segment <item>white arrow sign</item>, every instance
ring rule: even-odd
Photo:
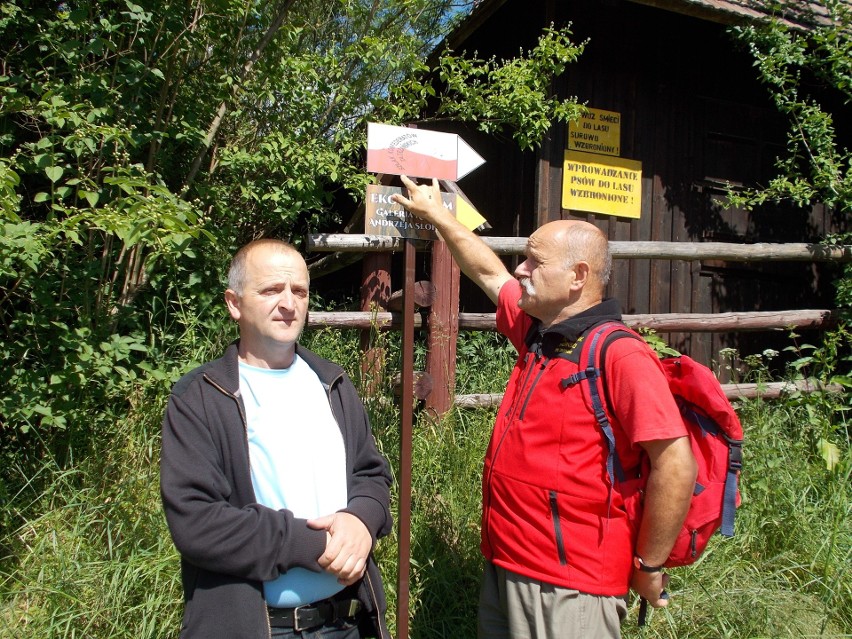
[[[456,134],[374,123],[368,123],[368,141],[367,170],[368,172],[457,181],[486,162],[461,137]]]

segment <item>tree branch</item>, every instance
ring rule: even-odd
[[[254,50],[244,65],[232,89],[230,100],[223,100],[219,106],[208,130],[204,141],[193,162],[183,188],[182,197],[186,196],[199,171],[204,158],[207,154],[229,108],[229,101],[234,99],[242,84],[251,71],[255,63],[259,59],[282,25],[286,16],[296,0],[283,0],[277,9],[274,17],[267,30]]]

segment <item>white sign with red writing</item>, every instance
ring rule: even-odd
[[[460,137],[456,134],[374,123],[368,123],[368,136],[367,171],[376,173],[456,181],[482,165],[485,160],[480,156]]]

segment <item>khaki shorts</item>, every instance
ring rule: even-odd
[[[481,587],[478,617],[478,639],[620,639],[620,623],[627,614],[626,598],[592,595],[527,578],[486,562]]]

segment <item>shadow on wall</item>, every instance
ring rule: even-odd
[[[681,183],[667,186],[666,199],[670,210],[682,212],[687,237],[682,240],[697,242],[708,241],[750,244],[755,243],[819,243],[829,234],[843,230],[844,220],[840,213],[818,204],[809,208],[799,207],[789,203],[768,203],[750,210],[739,208],[725,208],[726,192],[723,184]],[[841,265],[823,262],[792,261],[735,262],[705,259],[700,266],[700,286],[708,286],[713,312],[764,311],[799,309],[826,309],[835,307],[835,281],[843,271]],[[781,351],[792,343],[787,330],[721,334],[714,336],[712,352],[717,353],[720,348],[733,348],[742,354],[761,353],[765,348]],[[805,331],[802,338],[811,343],[820,339],[820,331]],[[782,366],[784,359],[783,355],[775,365]]]

